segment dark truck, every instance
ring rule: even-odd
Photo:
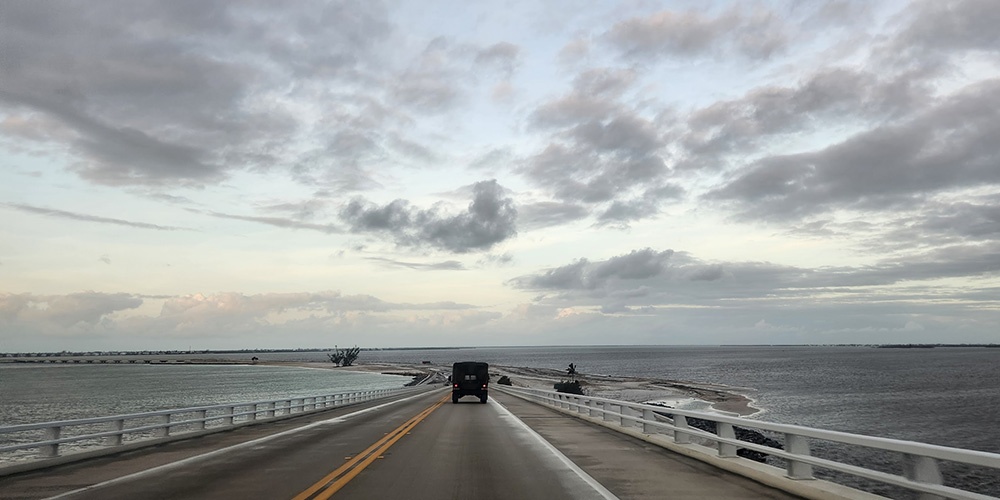
[[[452,399],[453,403],[457,403],[462,396],[471,395],[475,395],[479,397],[481,403],[487,403],[488,398],[489,366],[486,362],[457,362],[453,364],[453,373],[451,378],[452,384]]]

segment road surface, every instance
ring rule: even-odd
[[[158,450],[149,450],[0,479],[0,498],[142,499],[322,499],[403,498],[415,500],[453,498],[506,499],[710,498],[792,498],[784,494],[607,430],[495,392],[487,405],[470,396],[453,405],[448,390],[443,388],[406,397],[401,400],[346,408],[293,422],[264,425],[163,446]]]

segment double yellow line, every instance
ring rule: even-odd
[[[368,466],[377,459],[394,444],[434,411],[446,402],[450,393],[438,401],[383,437],[371,446],[292,499],[295,500],[326,500],[342,488]]]

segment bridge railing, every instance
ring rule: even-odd
[[[0,471],[6,465],[30,460],[35,461],[60,457],[65,452],[80,453],[101,448],[117,448],[154,441],[160,441],[209,433],[268,420],[277,420],[337,407],[373,400],[412,390],[408,388],[396,388],[332,393],[320,395],[212,405],[111,416],[47,422],[0,427]]]
[[[578,395],[546,390],[501,386],[493,386],[504,391],[571,413],[581,414],[610,427],[650,434],[665,434],[675,444],[689,446],[709,442],[714,448],[713,453],[719,457],[737,459],[737,449],[749,449],[784,459],[786,463],[785,477],[798,480],[813,479],[813,466],[904,488],[919,493],[921,500],[941,498],[980,500],[997,498],[944,485],[939,463],[945,461],[986,468],[993,474],[1000,474],[1000,454],[954,448],[913,442],[753,420],[710,413],[682,410],[584,395]],[[899,459],[899,474],[893,474],[811,455],[812,443],[818,440],[894,453]],[[763,431],[783,437],[784,450],[736,439],[735,427]],[[715,423],[715,434],[691,426],[688,419],[698,419]]]

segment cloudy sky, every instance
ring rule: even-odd
[[[1000,342],[1000,12],[994,0],[706,2],[702,1],[300,2],[129,1],[125,2],[2,2],[0,14],[0,352],[93,349],[178,349],[359,346]]]

